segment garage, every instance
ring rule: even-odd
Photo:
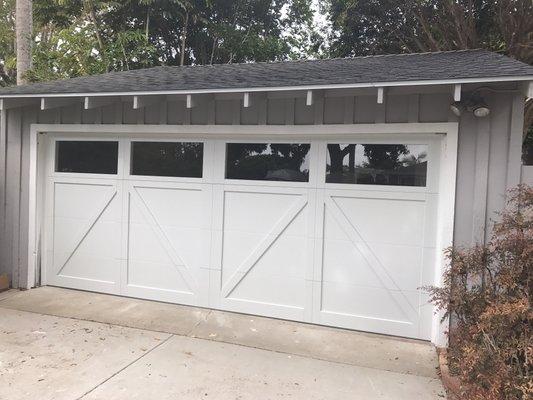
[[[195,137],[120,135],[65,135],[49,133],[46,143],[44,250],[43,280],[45,284],[308,322],[424,339],[430,339],[432,309],[420,287],[433,282],[436,256],[436,218],[441,135],[386,135],[379,139],[352,134],[339,140],[320,140],[307,136],[280,139],[248,137],[229,139]]]
[[[445,347],[448,324],[429,302],[424,286],[439,286],[449,262],[443,253],[447,247],[486,243],[498,211],[504,208],[506,191],[520,183],[531,183],[531,167],[520,165],[525,97],[531,97],[531,67],[496,53],[480,50],[285,62],[148,68],[0,89],[0,273],[7,274],[12,288],[29,289],[47,285],[309,323],[425,340]]]

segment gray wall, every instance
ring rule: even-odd
[[[82,102],[66,107],[43,111],[36,106],[10,109],[1,113],[0,122],[0,272],[7,272],[11,278],[13,287],[24,286],[27,279],[28,195],[29,136],[31,123],[96,124],[287,124],[323,124],[403,122],[443,122],[457,120],[449,111],[452,89],[442,87],[431,92],[422,89],[390,90],[387,95],[385,104],[378,105],[374,91],[330,93],[333,97],[320,98],[312,107],[306,107],[304,97],[272,98],[257,100],[251,108],[243,109],[239,99],[207,98],[191,110],[186,109],[183,101],[168,101],[133,111],[131,102],[120,102],[97,109],[83,111]],[[505,202],[504,190],[519,183],[521,174],[520,153],[523,112],[523,97],[517,92],[491,93],[484,96],[492,110],[491,116],[480,120],[467,113],[460,120],[455,232],[455,244],[465,245],[485,240],[489,232],[485,229]]]

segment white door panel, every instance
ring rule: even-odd
[[[365,257],[350,240],[335,240],[325,239],[324,244],[324,255],[322,279],[327,282],[361,284],[372,287],[384,287],[391,290],[412,290],[420,286],[420,279],[422,271],[422,265],[423,249],[414,247],[373,244],[369,245],[370,249],[376,256],[380,265],[384,268],[385,272],[392,279],[385,281],[381,280]],[[327,225],[331,224],[331,218],[326,216]]]
[[[77,180],[63,179],[49,182],[51,203],[48,208],[51,225],[47,229],[53,239],[47,253],[47,283],[58,285],[66,285],[78,288],[95,290],[118,294],[120,265],[121,211],[121,191],[116,181],[106,180]]]
[[[227,186],[223,189],[222,204],[221,267],[218,291],[220,307],[244,312],[254,306],[262,309],[267,315],[302,319],[310,296],[306,279],[312,267],[312,239],[312,219],[314,215],[314,190],[302,189]]]
[[[210,186],[191,184],[177,184],[157,182],[137,182],[133,181],[125,184],[128,194],[126,227],[128,241],[123,284],[122,290],[129,295],[188,304],[207,305],[207,287],[206,275],[209,262],[210,234],[209,226],[210,222],[211,190]]]
[[[432,268],[431,258],[434,254],[434,249],[424,247],[427,213],[425,195],[403,196],[393,193],[377,198],[368,193],[367,198],[361,197],[361,192],[327,191],[323,194],[322,262],[315,274],[318,282],[315,303],[315,318],[317,322],[359,329],[372,319],[372,326],[378,326],[380,320],[384,325],[378,330],[384,333],[414,337],[422,337],[420,324],[429,323],[430,319],[421,318],[420,308],[423,304],[419,287],[423,286],[424,269]]]
[[[423,201],[376,198],[371,197],[363,198],[332,195],[326,200],[326,204],[331,207],[332,213],[339,212],[343,215],[345,220],[358,234],[354,239],[368,243],[384,243],[396,245],[415,246],[421,245],[423,240],[424,216],[425,212]]]
[[[330,284],[315,282],[315,292],[324,294],[326,298],[322,301],[315,297],[314,308],[322,310],[316,314],[313,322],[321,324],[341,327],[358,330],[382,333],[392,335],[427,339],[426,332],[422,332],[417,325],[410,321],[420,318],[419,310],[413,309],[418,301],[420,294],[416,292],[406,294],[383,289],[359,287],[347,284]],[[406,309],[402,306],[405,300],[414,307]],[[384,311],[382,307],[386,301],[388,311]]]

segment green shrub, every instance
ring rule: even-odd
[[[533,398],[533,341],[532,332],[533,312],[531,306],[533,259],[533,187],[522,185],[509,192],[508,206],[499,216],[499,221],[494,226],[492,238],[487,245],[464,249],[453,248],[446,250],[450,266],[445,274],[442,288],[429,287],[432,300],[452,321],[449,337],[448,361],[452,372],[458,375],[461,382],[462,399],[509,400]]]

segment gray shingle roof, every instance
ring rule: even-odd
[[[0,95],[24,95],[120,93],[201,90],[232,90],[249,88],[304,87],[326,85],[349,85],[400,82],[447,80],[476,79],[531,76],[533,81],[533,67],[510,58],[484,50],[465,50],[446,52],[373,56],[339,59],[237,64],[228,64],[204,66],[169,67],[165,66],[131,71],[115,72],[105,74],[1,89]]]

